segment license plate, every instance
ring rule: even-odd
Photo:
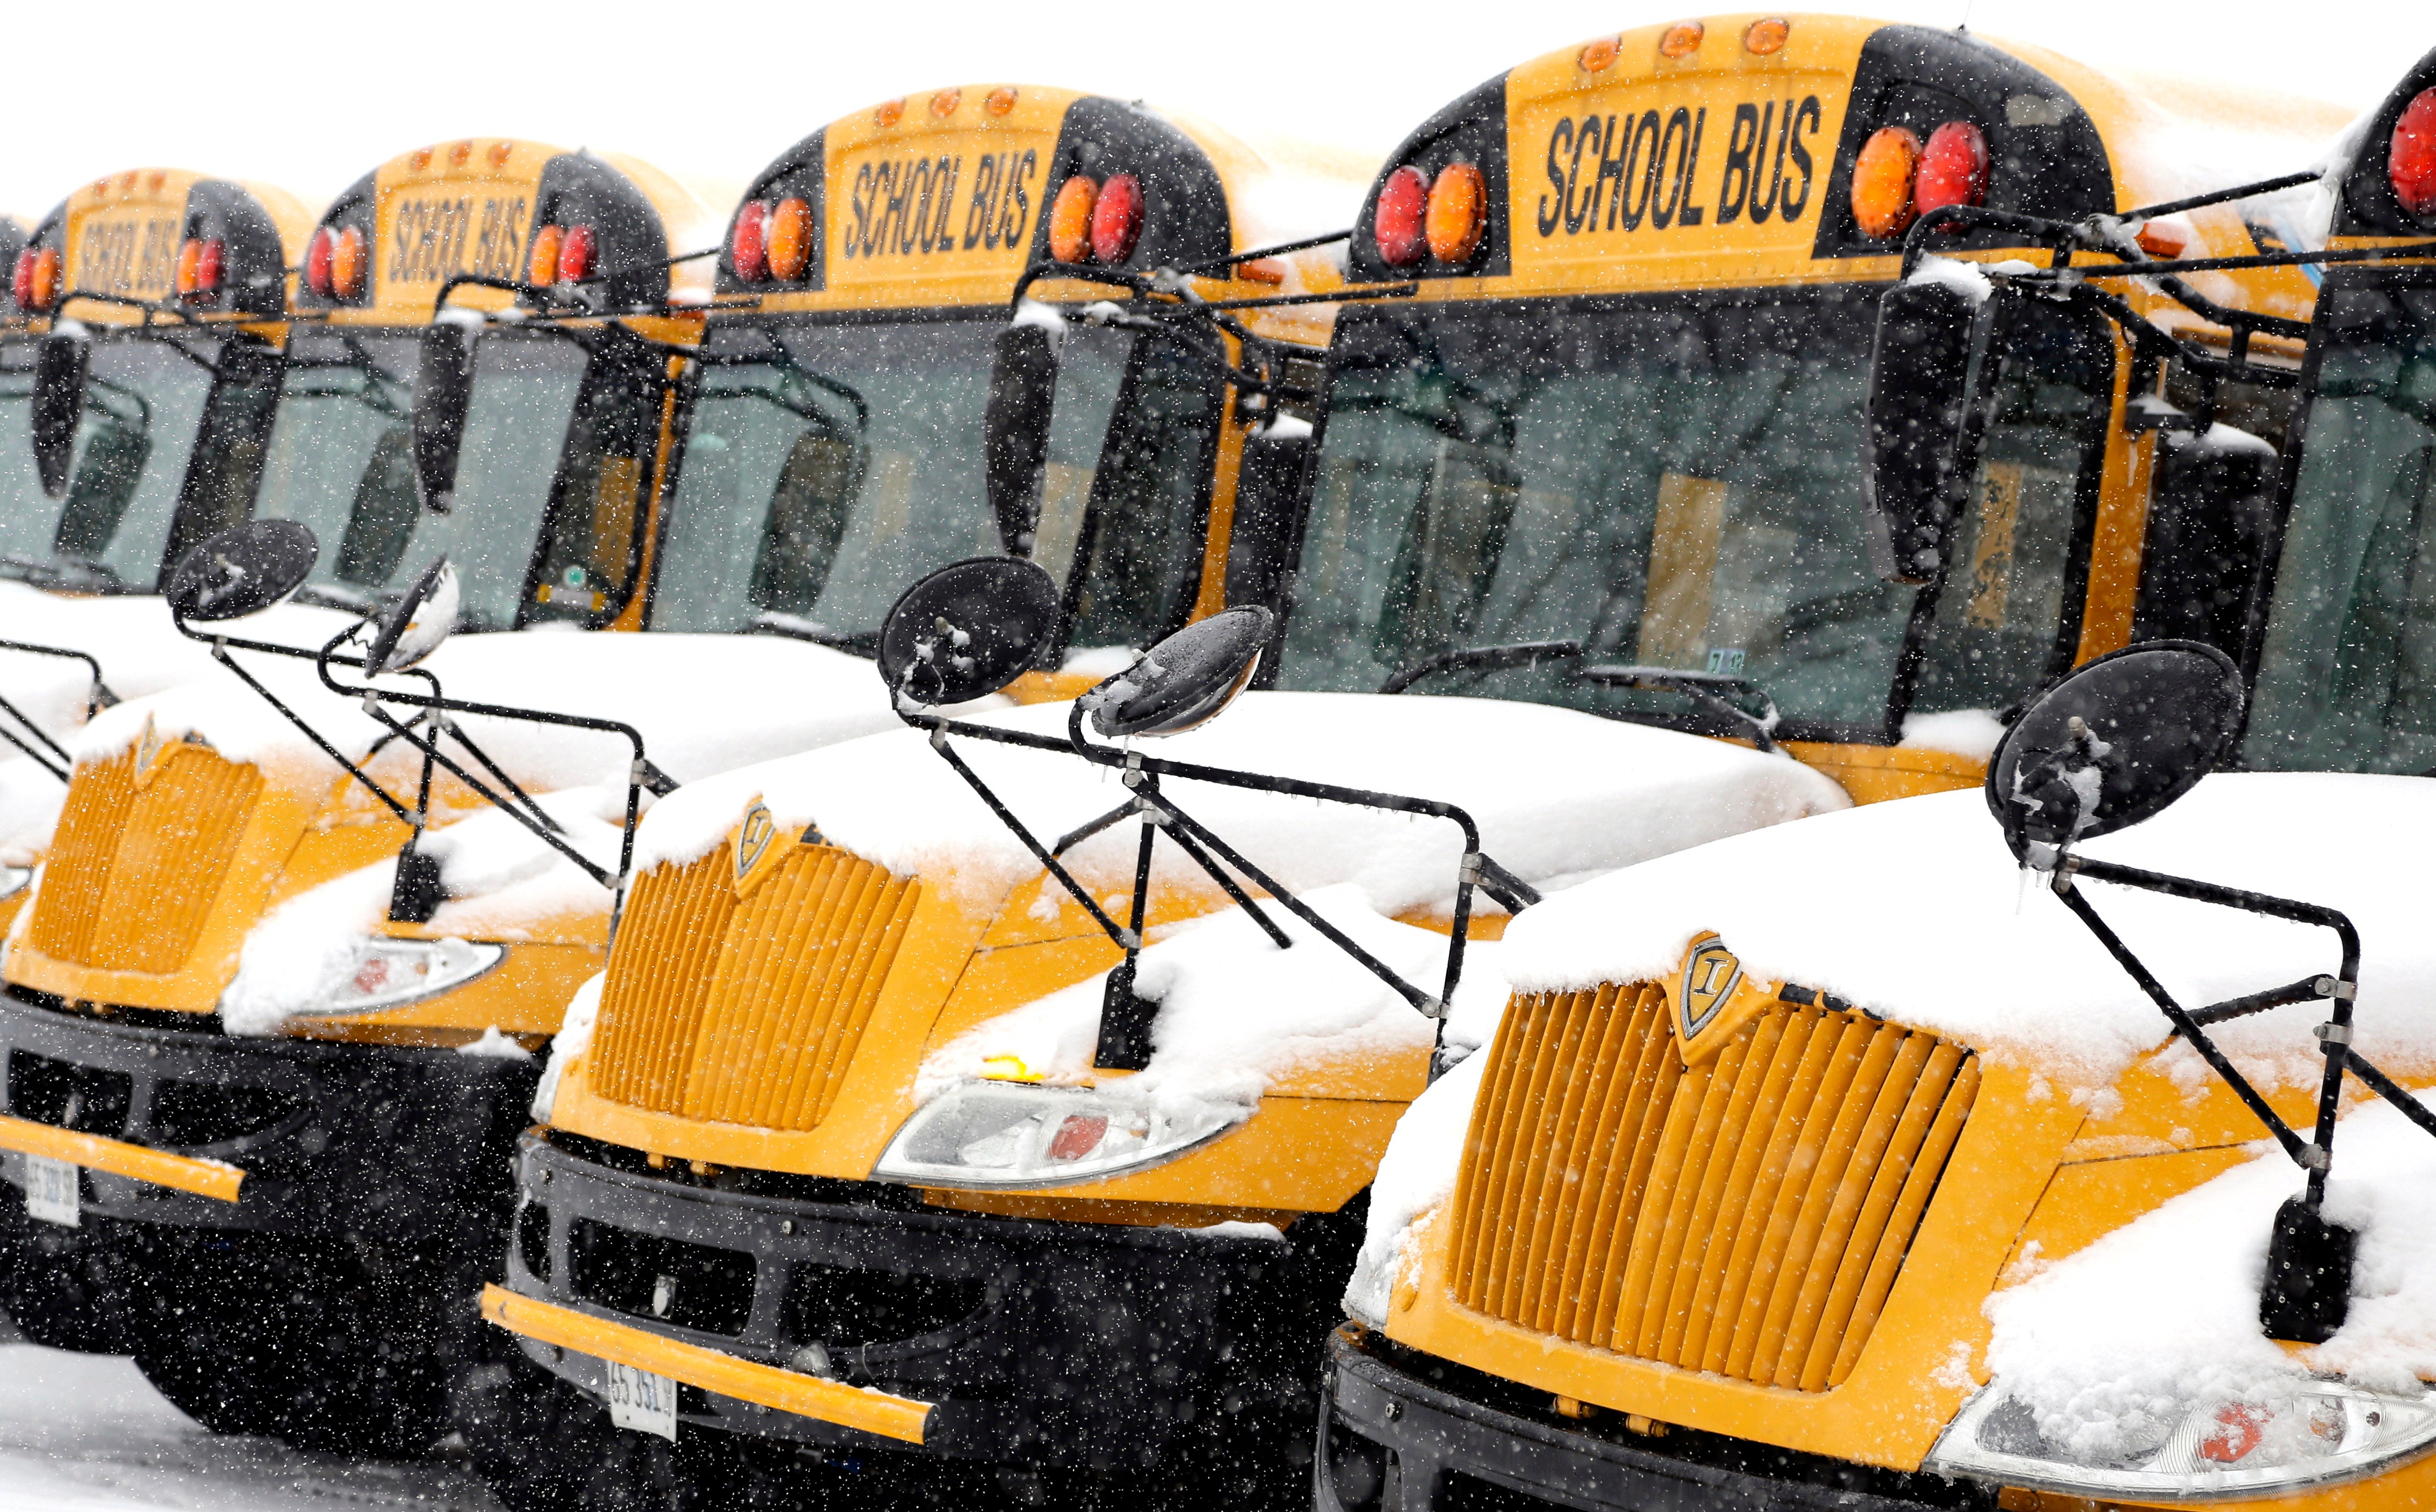
[[[67,1226],[80,1225],[80,1195],[79,1168],[73,1163],[30,1154],[26,1156],[25,1207],[29,1217]]]
[[[617,1428],[657,1434],[673,1442],[676,1436],[676,1382],[669,1377],[641,1370],[615,1362],[607,1362],[608,1400],[613,1423]]]

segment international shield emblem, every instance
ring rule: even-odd
[[[774,822],[764,803],[757,801],[747,812],[739,827],[734,843],[735,878],[740,882],[750,873],[767,851],[774,832]]]
[[[1779,983],[1753,979],[1718,934],[1711,932],[1696,937],[1686,950],[1673,995],[1674,1021],[1679,1051],[1686,1064],[1696,1064],[1707,1058],[1778,997]]]

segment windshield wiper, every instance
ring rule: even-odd
[[[1780,749],[1773,733],[1781,720],[1774,700],[1757,684],[1738,676],[1684,669],[1634,665],[1603,665],[1581,669],[1577,675],[1584,681],[1604,686],[1618,686],[1679,692],[1749,727],[1759,750],[1772,754]],[[1733,702],[1727,694],[1758,699],[1765,711],[1756,715]]]
[[[293,601],[311,606],[328,608],[369,617],[379,613],[387,606],[383,600],[370,593],[344,588],[335,584],[308,584],[296,590],[291,597]]]
[[[66,558],[44,560],[11,554],[0,560],[30,584],[46,590],[110,595],[126,595],[138,591],[106,564],[83,559]]]
[[[1397,670],[1377,690],[1382,695],[1399,694],[1423,678],[1444,670],[1462,668],[1488,670],[1533,666],[1544,661],[1577,659],[1586,652],[1582,642],[1572,638],[1453,649],[1436,653]]]
[[[763,611],[756,614],[747,626],[748,633],[769,634],[802,640],[868,658],[877,656],[879,634],[877,631],[845,633],[834,631],[816,621],[772,611]]]

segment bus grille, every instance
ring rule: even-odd
[[[1683,1066],[1661,987],[1606,985],[1590,992],[1517,997],[1490,1052],[1454,1196],[1451,1277],[1460,1304],[1520,1327],[1640,1359],[1815,1393],[1843,1382],[1864,1347],[1976,1094],[1977,1059],[1940,1039],[1844,1011],[1782,1005],[1763,1014],[1701,1066]]]
[[[605,984],[590,1074],[597,1092],[613,1102],[688,1118],[782,1130],[810,1130],[826,1116],[851,1062],[918,897],[919,885],[834,847],[799,846],[745,899],[737,898],[725,846],[684,867],[659,867],[635,883]]]
[[[263,783],[258,771],[225,760],[205,747],[181,742],[158,758],[148,781],[138,782],[135,752],[76,768],[29,923],[33,947],[53,959],[97,969],[165,974],[184,966],[222,884]]]

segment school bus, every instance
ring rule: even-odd
[[[1274,584],[1283,624],[1261,676],[1305,759],[1435,701],[1519,787],[1542,779],[1481,697],[1662,727],[1727,761],[1734,739],[1786,751],[1863,802],[1975,784],[1999,711],[2054,669],[2131,637],[2142,607],[2141,527],[2151,462],[2140,374],[2103,319],[2020,310],[1958,585],[1883,582],[1873,566],[1853,474],[1873,321],[1917,200],[1936,196],[2070,216],[2154,197],[2134,147],[2188,124],[2082,68],[1941,33],[1818,17],[1749,16],[1623,34],[1512,70],[1440,113],[1404,144],[1365,200],[1346,254],[1348,297],[1337,319],[1316,455],[1263,557],[1238,539],[1241,582]],[[541,1363],[643,1420],[633,1395],[673,1389],[657,1430],[757,1443],[755,1473],[856,1458],[916,1476],[943,1464],[1190,1474],[1241,1494],[1306,1452],[1318,1355],[1391,1116],[1426,1083],[1428,1044],[1323,1061],[1220,1132],[1068,1179],[1048,1161],[1035,1184],[905,1152],[944,1098],[1019,1100],[1042,1071],[1012,1055],[939,1093],[925,1065],[966,1034],[1106,970],[1120,952],[1036,871],[957,912],[954,856],[897,871],[834,840],[845,822],[799,811],[844,747],[732,783],[729,842],[644,870],[588,1035],[571,1045],[546,1129],[527,1141],[510,1278],[484,1305]],[[835,866],[879,900],[834,929],[859,997],[852,1013],[804,1020],[797,982],[743,973],[830,970],[785,933],[813,917],[769,901],[774,854],[788,867]],[[2295,361],[2310,285],[2288,268],[2215,281],[2262,360]],[[1058,1074],[1083,1130],[1114,1126],[1126,1067],[1087,1065]],[[2238,215],[2212,208],[2160,229],[2211,252],[2252,249]],[[1227,904],[1162,878],[1149,917],[1171,925]],[[716,940],[719,965],[678,976],[674,942]],[[2302,108],[2296,159],[2340,116]],[[1282,1227],[1287,1243],[1219,1228],[1232,1222]],[[2205,119],[2237,119],[2235,102],[2205,99]]]
[[[285,1282],[326,1310],[355,1309],[368,1281],[344,1235],[362,1238],[366,1255],[454,1253],[483,1198],[459,1180],[512,1134],[531,1078],[515,1058],[455,1055],[488,1028],[546,1034],[555,1021],[513,1007],[531,981],[552,997],[597,967],[601,921],[555,919],[508,952],[485,946],[472,996],[373,1017],[314,1020],[297,1040],[231,1037],[218,1007],[237,980],[247,933],[280,904],[397,852],[418,811],[444,823],[484,806],[446,776],[418,798],[411,770],[354,748],[405,802],[386,808],[309,746],[346,716],[305,667],[259,666],[306,726],[240,753],[209,721],[273,710],[173,630],[156,599],[143,629],[186,654],[108,713],[133,737],[74,767],[35,904],[9,951],[8,1174],[20,1185],[40,1160],[67,1161],[68,1210],[23,1226],[9,1304],[29,1334],[127,1353],[206,1425],[335,1446],[414,1445],[442,1410],[437,1381],[412,1358],[392,1364],[377,1340],[258,1304]],[[291,260],[231,237],[219,283],[254,315],[285,316],[290,350],[260,353],[259,403],[196,452],[224,488],[162,486],[139,577],[148,592],[183,553],[249,513],[305,526],[322,550],[285,623],[287,643],[314,648],[399,595],[442,552],[454,564],[466,628],[634,628],[675,424],[678,381],[711,281],[677,257],[716,224],[691,192],[648,165],[513,139],[467,138],[400,153],[288,231]],[[85,473],[110,452],[142,461],[146,432],[252,371],[234,339],[206,354],[149,306],[46,291],[59,252],[118,300],[183,299],[176,229],[185,189],[159,174],[84,190],[34,246],[37,304],[66,318],[99,309],[87,399]],[[441,300],[511,325],[475,342],[444,511],[426,504],[411,439],[422,348]],[[339,984],[460,961],[416,925],[387,926],[376,910],[360,922],[374,964],[341,972]],[[474,685],[513,699],[538,681],[613,677],[580,635],[548,659]],[[90,519],[104,544],[148,518],[71,483],[63,520]],[[469,637],[468,675],[483,677],[484,644],[513,665],[524,637]],[[411,1149],[403,1193],[365,1182]],[[239,1202],[225,1156],[247,1161],[257,1185]],[[161,379],[158,393],[119,381],[129,361]],[[87,226],[118,226],[99,252]],[[41,515],[39,491],[12,518]]]
[[[2304,1188],[2312,1219],[2335,1122],[2317,1078],[2252,1086],[2278,1051],[2318,1064],[2353,1040],[2348,1005],[2403,1088],[2427,1086],[2424,1048],[2373,1036],[2424,981],[2424,966],[2391,959],[2415,918],[2360,919],[2370,964],[2202,1009],[2079,1076],[2058,1069],[2092,1044],[2062,1026],[2044,1053],[1923,1018],[1924,993],[1900,984],[1926,934],[2009,972],[2063,1026],[2139,956],[2186,995],[2198,963],[2068,869],[2022,874],[2121,926],[2098,977],[2031,958],[2037,925],[1996,903],[1979,938],[1958,942],[1924,895],[1972,887],[1974,845],[2020,797],[1991,788],[1836,831],[1835,846],[1888,858],[1818,883],[1819,846],[1757,834],[1689,881],[1685,917],[1741,897],[1747,931],[1698,932],[1659,978],[1553,971],[1526,939],[1508,961],[1520,984],[1495,1037],[1433,1120],[1411,1119],[1398,1141],[1436,1141],[1411,1197],[1371,1237],[1378,1257],[1331,1349],[1331,1390],[1316,1425],[1323,1512],[1397,1507],[1727,1505],[2070,1508],[2218,1504],[2322,1508],[2416,1505],[2436,1483],[2421,1388],[2311,1353],[2365,1307],[2371,1280],[2293,1240]],[[2098,221],[2058,206],[2034,232],[2064,272],[2014,263],[1992,300],[2040,299],[2100,315],[2198,403],[2166,407],[2139,581],[2173,574],[2175,546],[2214,531],[2234,571],[2155,610],[2178,646],[2215,645],[2225,676],[2253,689],[2230,764],[2249,773],[2420,773],[2436,747],[2415,668],[2425,665],[2426,471],[2436,179],[2436,55],[2348,134],[2337,163],[2206,195],[2118,180]],[[2216,826],[2258,838],[2260,865],[2236,879],[2224,852],[2195,862],[2189,826],[2135,853],[2143,864],[2361,911],[2363,895],[2320,896],[2410,823],[2374,778],[2314,775],[2307,834],[2290,832],[2291,778],[2211,778]],[[2323,263],[2304,361],[2267,385],[2288,398],[2280,455],[2209,415],[2209,391],[2258,376],[2231,331],[2153,322],[2115,293],[2280,263]],[[2178,1378],[2131,1415],[2122,1393],[2157,1387],[2124,1352],[2152,1347],[2139,1321],[2215,1284],[2208,1245],[2257,1253],[2232,1284],[2229,1329],[2163,1366]],[[2141,206],[2231,205],[2260,225],[2257,251],[2167,242],[2153,258],[2130,247]],[[2272,1132],[2300,1167],[2234,1232],[2168,1204],[2257,1160]],[[1878,372],[1873,393],[1944,408],[1914,437],[1932,455],[1969,423],[1963,374]],[[2114,1277],[2113,1299],[2078,1331],[2025,1299],[2073,1277]],[[2275,235],[2271,191],[2317,193],[2331,244]],[[2166,1271],[2093,1271],[2131,1252],[2103,1244],[2146,1218],[2146,1243],[2184,1246]],[[2221,939],[2236,976],[2279,970],[2256,923]],[[2036,1394],[2062,1371],[2113,1347],[2081,1402]],[[1592,906],[1627,941],[1648,893],[1621,887]],[[2217,1023],[2283,1007],[2219,1060]],[[1887,503],[1890,461],[1873,440],[1853,458]],[[2044,64],[2083,108],[2099,109],[2089,80]],[[2314,1031],[2297,1003],[2332,998],[2334,1025]],[[2332,1226],[2375,1225],[2378,1192],[2364,1199]],[[2292,879],[2323,846],[2340,860],[2306,885]],[[2028,1314],[2051,1330],[2041,1341],[2005,1331]],[[2003,848],[1992,892],[2014,891]],[[1964,277],[1958,324],[1983,287]],[[1913,247],[1957,245],[1949,225]],[[2253,1345],[2285,1371],[2236,1358]]]

